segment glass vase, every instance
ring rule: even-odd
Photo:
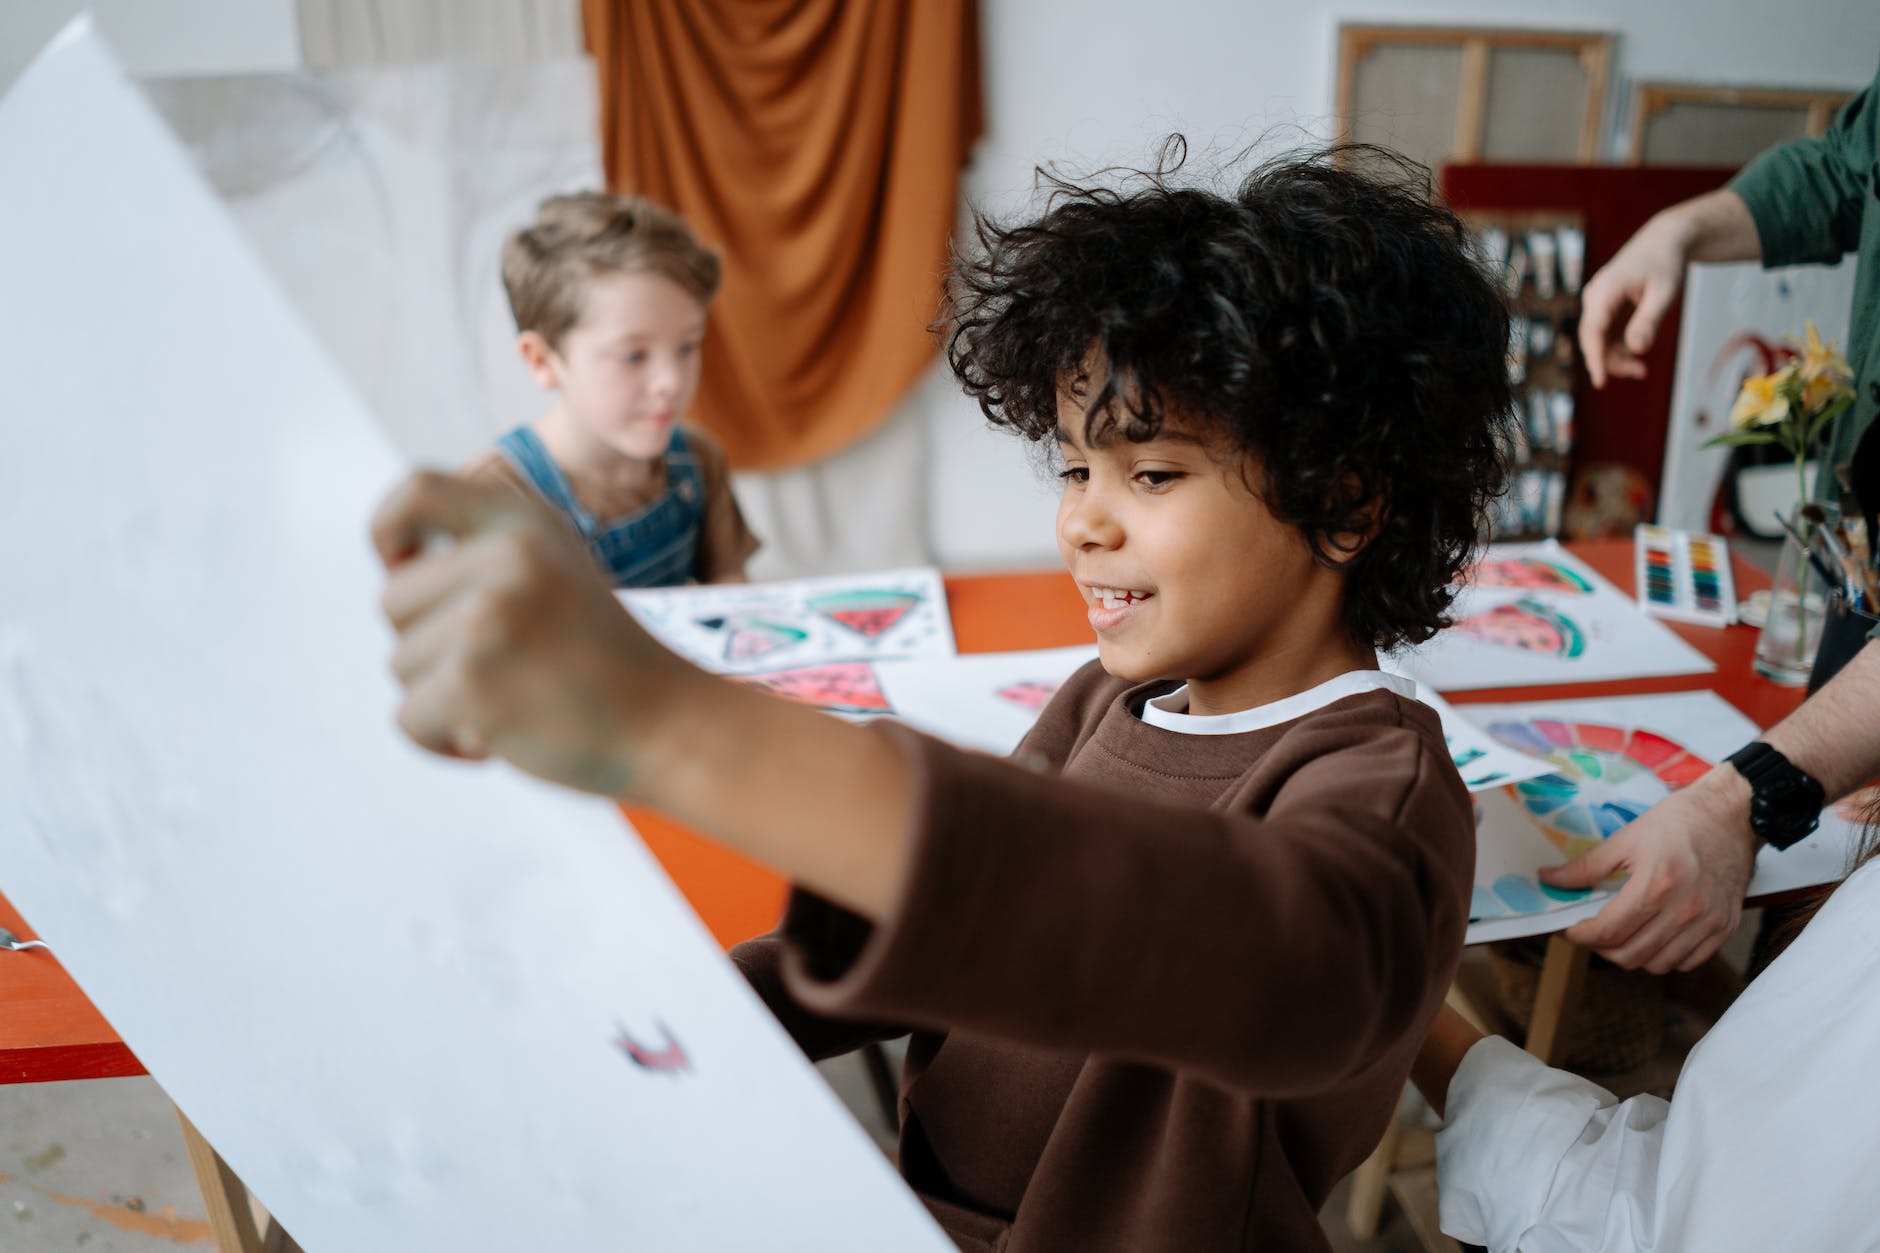
[[[1808,551],[1793,532],[1785,535],[1774,575],[1765,622],[1757,642],[1752,664],[1757,673],[1784,686],[1804,686],[1808,681],[1821,633],[1831,586],[1808,555]],[[1795,529],[1805,536],[1814,528],[1802,521]]]

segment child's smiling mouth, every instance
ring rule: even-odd
[[[1084,584],[1083,589],[1089,598],[1088,617],[1093,629],[1100,633],[1120,626],[1132,616],[1142,604],[1153,597],[1154,593],[1132,589]]]

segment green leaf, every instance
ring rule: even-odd
[[[1764,445],[1780,443],[1779,439],[1774,434],[1758,431],[1736,431],[1712,437],[1704,443],[1703,447]]]

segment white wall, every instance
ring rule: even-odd
[[[9,84],[42,45],[71,17],[89,8],[106,38],[124,59],[133,76],[255,72],[296,68],[300,60],[296,0],[5,0],[0,3],[0,85]]]
[[[1617,33],[1616,76],[1608,102],[1609,157],[1616,157],[1632,80],[1859,87],[1871,81],[1880,57],[1880,2],[1851,0],[1561,0],[1546,6],[1509,0],[1376,0],[1358,5],[1250,0],[997,0],[981,4],[988,126],[966,186],[970,199],[1004,211],[1026,203],[1034,164],[1060,158],[1089,169],[1115,162],[1142,164],[1165,133],[1181,129],[1195,148],[1235,149],[1278,125],[1328,135],[1335,88],[1336,29],[1341,22],[1545,26]],[[976,409],[940,378],[931,378],[908,402],[930,424],[930,523],[938,556],[949,567],[992,567],[1055,562],[1052,497],[1012,440],[986,432]]]
[[[981,0],[987,127],[965,186],[971,201],[1008,213],[1026,205],[1035,164],[1055,159],[1083,169],[1147,160],[1161,136],[1181,129],[1197,153],[1233,151],[1280,126],[1299,139],[1330,133],[1337,28],[1341,21],[1553,26],[1613,32],[1620,38],[1607,114],[1608,156],[1615,158],[1633,80],[1860,87],[1871,80],[1880,51],[1880,2],[1856,0],[1558,0],[1550,6],[1512,0],[1373,0],[1367,5],[1282,0]],[[926,518],[934,552],[944,564],[965,569],[1054,563],[1052,525],[1055,491],[1015,440],[992,433],[938,365],[891,419],[922,431],[927,445]],[[221,74],[296,68],[299,60],[297,0],[89,0],[107,36],[138,75]],[[7,82],[51,33],[87,0],[0,0],[0,84]]]

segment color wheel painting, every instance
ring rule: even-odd
[[[1510,557],[1506,558],[1486,558],[1477,564],[1468,580],[1477,586],[1551,591],[1572,594],[1585,594],[1594,591],[1591,581],[1576,571],[1559,562],[1536,557]]]
[[[1649,730],[1593,722],[1534,718],[1491,722],[1488,733],[1511,748],[1552,763],[1557,771],[1513,784],[1506,789],[1565,860],[1591,850],[1671,792],[1689,784],[1709,770],[1712,763],[1673,740]],[[1535,912],[1587,897],[1588,891],[1555,889],[1527,875],[1502,874],[1487,888],[1477,884],[1471,918]]]
[[[731,677],[784,698],[828,712],[853,715],[876,715],[892,713],[893,709],[881,690],[872,666],[866,662],[844,662]]]
[[[1523,598],[1462,619],[1455,624],[1454,630],[1494,645],[1566,659],[1577,658],[1584,653],[1586,644],[1584,632],[1570,617],[1531,597]]]
[[[1757,725],[1712,691],[1459,706],[1494,747],[1546,765],[1541,775],[1477,794],[1476,867],[1466,944],[1474,944],[1558,931],[1598,912],[1620,891],[1621,880],[1611,878],[1585,893],[1552,890],[1539,883],[1538,871],[1598,845],[1669,794],[1691,785],[1735,748],[1759,735]],[[1819,831],[1791,849],[1759,856],[1749,894],[1762,895],[1838,879],[1847,872],[1848,851],[1858,840],[1859,827],[1826,813]]]
[[[806,602],[811,610],[871,640],[878,638],[899,623],[922,599],[918,593],[903,591],[860,589],[810,597]]]

